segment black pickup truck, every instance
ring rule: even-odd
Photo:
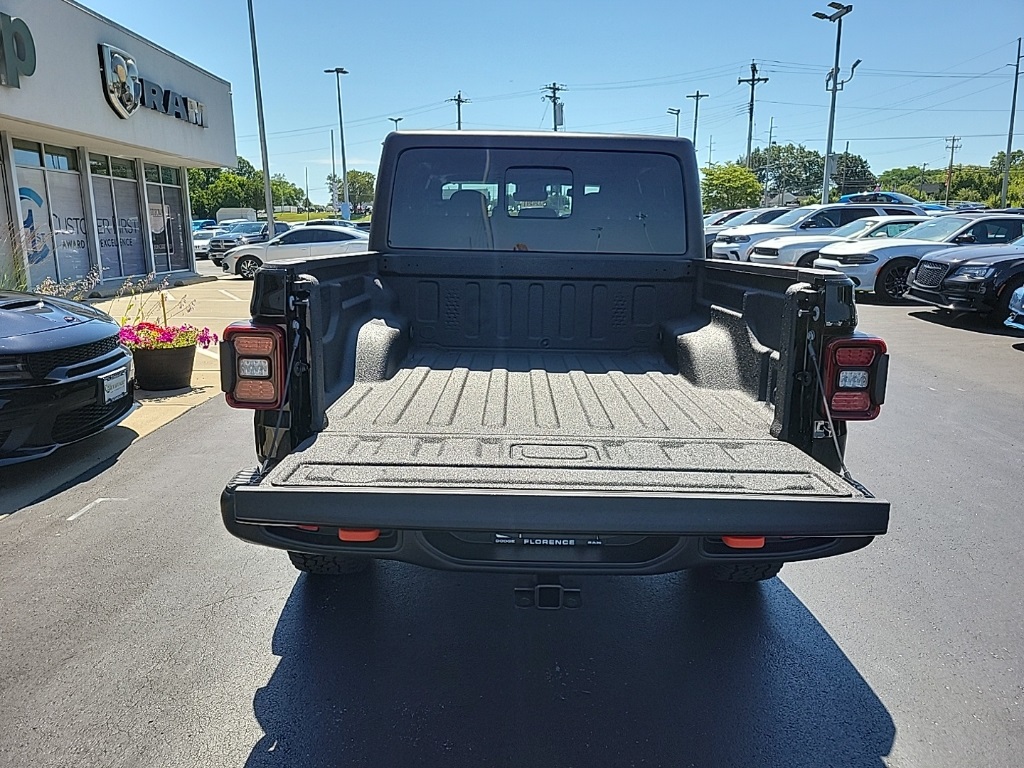
[[[852,282],[830,271],[705,261],[698,173],[692,143],[682,139],[537,133],[405,132],[391,134],[384,145],[368,253],[268,263],[256,276],[249,321],[228,327],[222,347],[222,387],[231,406],[254,409],[257,467],[238,473],[220,500],[224,524],[238,538],[287,551],[297,569],[316,574],[352,573],[379,557],[450,570],[522,572],[548,582],[555,575],[594,573],[649,574],[696,568],[719,580],[756,581],[774,576],[785,562],[850,553],[886,532],[890,507],[854,480],[842,461],[848,421],[875,419],[883,402],[888,358],[883,340],[858,334]],[[539,602],[558,603],[558,591],[537,594]]]

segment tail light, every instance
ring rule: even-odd
[[[884,400],[888,366],[888,357],[885,342],[880,338],[862,335],[832,339],[825,347],[825,394],[832,416],[837,420],[870,420],[877,417]]]
[[[238,322],[225,329],[221,344],[221,383],[230,407],[258,410],[274,410],[282,405],[285,395],[285,339],[283,331],[278,326],[260,326],[247,322]]]

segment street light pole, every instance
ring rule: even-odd
[[[388,120],[393,122],[395,127],[394,129],[396,132],[400,130],[399,128],[399,124],[405,117],[389,117]]]
[[[331,134],[332,175],[331,192],[332,213],[337,213],[338,209],[337,200],[337,177],[335,159],[335,141],[334,132],[332,128]]]
[[[835,11],[831,14],[816,12],[812,15],[816,18],[837,23],[837,30],[835,50],[834,65],[827,79],[830,83],[831,96],[823,179],[821,202],[824,204],[829,202],[830,171],[833,144],[835,116],[837,94],[846,81],[839,81],[842,23],[842,18],[853,10],[853,5],[844,5],[838,2],[830,2],[828,6]],[[859,64],[859,59],[853,68]]]
[[[273,197],[271,183],[262,96],[255,23],[254,18],[253,0],[248,0],[248,9],[255,88],[258,126],[260,139],[265,203],[269,237],[274,237]]]
[[[1011,164],[1013,136],[1018,88],[1018,84],[1020,77],[1021,49],[1022,39],[1018,37],[1017,46],[1017,56],[1015,62],[1015,69],[1007,143],[1001,191],[1001,207],[1006,208],[1007,202],[1008,188]]]
[[[347,166],[342,105],[341,87],[340,80],[342,75],[348,74],[347,70],[341,67],[337,67],[332,69],[325,69],[324,72],[329,74],[333,72],[336,76],[337,98],[339,118],[339,135],[342,172],[343,202],[344,209],[343,214],[343,219],[351,215],[349,191],[349,183],[347,175]]]
[[[669,108],[666,113],[675,116],[675,137],[679,137],[680,120],[680,116],[681,110],[678,108]]]

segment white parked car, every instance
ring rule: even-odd
[[[265,243],[240,246],[225,254],[222,267],[224,272],[239,275],[247,279],[252,279],[261,266],[268,261],[282,259],[364,252],[368,250],[368,237],[365,233],[346,227],[322,225],[295,227]]]
[[[853,281],[857,291],[874,293],[884,300],[895,301],[903,297],[907,291],[909,274],[924,255],[950,245],[1004,245],[1024,235],[1024,216],[1007,214],[966,213],[930,218],[896,237],[877,241],[858,240],[828,245],[820,250],[821,257],[814,261],[814,267],[836,270],[848,275]]]
[[[883,204],[862,205],[858,204],[821,204],[796,208],[784,214],[769,224],[749,225],[726,229],[718,234],[712,248],[712,258],[739,261],[747,261],[751,249],[759,242],[775,237],[804,234],[813,235],[828,235],[841,226],[868,217],[886,215],[925,215],[923,210],[911,205]]]
[[[201,229],[193,232],[193,250],[196,258],[209,258],[210,246],[210,242],[213,237],[223,234],[225,230],[221,229]]]
[[[772,238],[759,243],[752,248],[749,257],[749,262],[810,267],[819,256],[819,250],[825,246],[844,241],[894,237],[922,222],[929,220],[928,216],[907,215],[905,216],[880,216],[870,217],[851,222],[836,229],[829,235],[802,235]]]

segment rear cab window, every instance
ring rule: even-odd
[[[398,157],[387,243],[392,248],[518,252],[662,254],[686,253],[682,170],[676,157],[652,152],[567,151],[438,147],[407,149]]]

